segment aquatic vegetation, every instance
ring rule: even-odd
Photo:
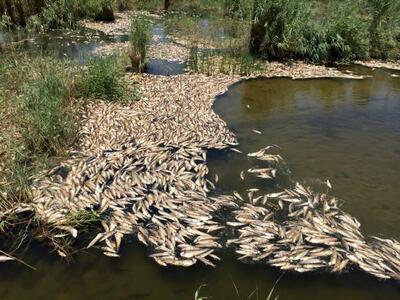
[[[135,89],[130,89],[122,85],[124,73],[118,69],[122,65],[116,63],[116,57],[98,59],[84,76],[78,75],[78,70],[71,64],[46,57],[38,57],[34,58],[23,55],[9,55],[2,60],[0,78],[0,112],[5,117],[0,120],[0,125],[3,129],[0,134],[0,214],[7,211],[12,213],[16,205],[27,202],[31,197],[30,193],[31,177],[49,168],[63,157],[68,156],[67,149],[75,142],[77,130],[77,122],[78,112],[85,100],[78,97],[92,97],[94,93],[103,93],[99,96],[110,100],[131,101],[136,96],[128,92],[136,93]],[[116,82],[118,85],[107,86]]]
[[[198,44],[208,48],[214,48],[223,49],[228,47],[234,42],[235,45],[240,45],[241,49],[247,47],[247,43],[249,28],[249,22],[241,19],[236,19],[222,15],[217,14],[204,17],[180,11],[174,11],[165,15],[165,26],[166,32],[170,35],[188,42],[188,44]]]
[[[246,299],[249,300],[253,299],[260,300],[258,299],[273,300],[277,300],[278,296],[274,297],[274,295],[275,289],[280,280],[282,276],[277,279],[277,280],[273,286],[268,292],[265,297],[266,298],[260,298],[260,292],[258,288],[256,288],[248,295],[244,298],[242,298],[238,287],[232,279],[232,283],[235,295],[236,296],[238,300]],[[207,286],[206,284],[203,284],[199,286],[199,287],[195,292],[194,299],[197,300],[202,300],[214,298],[212,296],[208,297],[202,296],[200,296],[201,289]],[[228,297],[228,295],[225,296]]]
[[[73,141],[76,127],[73,121],[78,103],[71,100],[69,91],[72,78],[69,65],[63,62],[58,62],[48,58],[33,58],[22,55],[9,55],[2,60],[0,75],[1,79],[0,90],[4,90],[4,94],[1,100],[0,113],[5,117],[0,119],[1,132],[0,137],[0,228],[1,236],[7,240],[3,245],[14,252],[30,240],[32,229],[35,223],[28,203],[31,198],[30,190],[31,176],[48,168],[60,158],[66,156],[65,150]]]
[[[195,292],[194,299],[197,300],[204,300],[208,298],[209,297],[200,296],[200,292],[202,288],[203,287],[206,285],[201,285]]]
[[[248,76],[256,73],[260,73],[266,70],[267,66],[265,62],[255,58],[245,52],[237,48],[234,48],[222,50],[202,50],[197,46],[192,46],[187,64],[190,71],[196,73],[201,73],[209,75],[221,74],[230,75],[237,75]]]
[[[242,298],[238,287],[232,279],[232,282],[234,289],[236,295],[238,300],[246,299],[248,300],[253,299],[260,300],[260,292],[257,286],[247,297],[243,298]],[[273,286],[268,292],[265,297],[265,300],[278,300],[279,296],[274,297],[274,295],[275,289],[277,285],[282,277],[281,275],[276,281]]]
[[[149,19],[145,17],[141,16],[132,16],[130,22],[131,22],[130,27],[129,44],[128,53],[133,71],[137,72],[141,72],[145,69],[147,48],[150,42],[151,38],[151,31],[152,25]]]
[[[128,1],[122,0],[57,0],[53,1],[47,0],[36,0],[32,1],[24,0],[11,0],[3,1],[0,1],[0,16],[6,16],[9,21],[1,23],[8,27],[27,27],[30,29],[37,29],[42,26],[48,29],[56,28],[75,27],[80,19],[85,18],[92,18],[99,21],[114,21],[114,10],[119,8],[122,9],[129,7]],[[4,22],[7,19],[3,17]]]
[[[4,70],[1,75],[4,86],[4,94],[1,105],[2,113],[7,116],[1,124],[1,128],[8,128],[1,131],[1,149],[3,153],[3,157],[1,161],[3,165],[1,177],[4,198],[11,202],[18,202],[27,198],[27,192],[28,178],[32,170],[41,165],[48,155],[60,154],[62,148],[73,140],[74,124],[72,119],[74,102],[69,101],[68,84],[69,73],[63,70],[67,66],[62,63],[58,63],[50,59],[31,59],[25,56],[4,58],[2,66]]]

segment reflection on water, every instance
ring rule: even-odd
[[[164,59],[157,59],[153,58],[148,60],[145,71],[146,73],[154,75],[162,75],[166,76],[171,75],[176,75],[185,73],[186,64],[182,62],[176,61],[171,61]],[[161,22],[157,22],[153,27],[153,36],[152,45],[165,44],[174,43],[166,34],[164,24]]]
[[[364,232],[400,238],[399,222],[400,218],[400,188],[398,184],[400,167],[400,80],[389,76],[386,71],[375,71],[372,78],[362,81],[338,80],[314,80],[294,81],[287,79],[260,79],[243,82],[234,86],[215,103],[215,109],[237,135],[240,143],[239,148],[246,153],[271,144],[279,144],[291,171],[291,178],[314,185],[320,179],[329,178],[334,186],[333,193],[345,201],[344,208],[361,221]],[[193,299],[195,290],[202,284],[208,284],[202,291],[202,295],[213,296],[213,299],[237,299],[234,284],[238,287],[242,300],[256,288],[260,291],[260,299],[266,299],[265,295],[281,274],[274,269],[263,265],[246,265],[237,261],[231,248],[221,253],[222,260],[215,269],[200,265],[187,269],[161,267],[148,258],[146,249],[133,240],[123,245],[120,259],[107,258],[94,249],[75,257],[73,262],[67,263],[43,246],[35,245],[24,259],[39,270],[34,271],[15,263],[0,264],[0,299]],[[280,299],[370,300],[375,299],[399,299],[400,285],[395,282],[381,282],[365,274],[354,271],[341,275],[319,274],[285,274],[276,289]],[[248,187],[258,186],[268,190],[272,186],[266,186],[264,181],[247,176],[245,181],[240,181],[239,172],[257,164],[246,157],[229,151],[219,152],[212,151],[209,155],[209,163],[212,175],[218,172],[220,179],[217,191],[230,193],[234,190],[241,191]],[[276,185],[284,186],[288,184],[283,176]],[[252,129],[262,130],[262,135],[253,134]]]

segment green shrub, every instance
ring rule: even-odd
[[[312,6],[307,0],[256,0],[253,12],[251,33],[249,49],[253,55],[260,55],[272,60],[295,59],[302,59],[318,63],[326,63],[340,61],[350,61],[360,59],[368,59],[371,51],[368,28],[369,18],[364,12],[360,2],[347,0],[341,1],[312,2]],[[388,47],[383,51],[387,52]]]
[[[190,71],[194,73],[200,73],[208,75],[220,74],[231,75],[237,75],[248,76],[253,74],[262,72],[266,70],[266,65],[264,61],[256,59],[250,55],[243,49],[234,45],[233,44],[230,48],[221,50],[202,50],[195,46],[191,47],[187,65]]]
[[[121,63],[120,56],[115,55],[104,57],[98,57],[94,58],[89,62],[87,71],[82,78],[81,89],[82,96],[86,97],[103,99],[104,100],[115,100],[123,98],[126,88],[126,82],[124,78],[124,71]]]
[[[370,39],[371,53],[374,58],[381,58],[385,59],[389,58],[397,52],[400,47],[400,41],[398,38],[400,35],[400,1],[396,0],[367,0],[365,3],[366,9],[369,14],[370,22],[369,30],[370,34]]]
[[[53,1],[46,1],[44,7],[42,11],[41,16],[46,27],[50,29],[62,27],[74,27],[78,19],[76,14],[77,4],[77,0],[55,0]]]
[[[151,24],[150,20],[145,17],[141,16],[133,16],[131,19],[128,54],[131,62],[132,69],[136,72],[140,72],[144,70],[146,62],[146,57],[147,47],[151,40],[151,32],[152,34]]]
[[[78,21],[83,18],[92,18],[101,21],[114,21],[114,14],[113,12],[115,4],[114,0],[45,0],[44,7],[41,13],[41,17],[43,22],[49,29],[66,27],[70,28],[76,26]]]

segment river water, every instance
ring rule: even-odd
[[[400,239],[400,116],[400,78],[391,76],[395,71],[357,67],[352,66],[351,70],[359,74],[372,76],[364,80],[332,79],[293,80],[287,78],[257,79],[237,83],[215,101],[214,109],[227,123],[229,127],[237,136],[240,144],[238,148],[245,153],[252,152],[271,144],[279,145],[287,167],[287,173],[272,185],[248,176],[243,182],[239,177],[239,172],[257,164],[243,155],[228,151],[209,151],[208,158],[211,179],[217,173],[220,179],[215,193],[230,193],[234,190],[241,191],[251,187],[267,190],[286,186],[294,180],[318,189],[323,189],[321,182],[328,178],[334,187],[330,193],[342,200],[344,210],[356,217],[362,223],[362,231],[367,235],[378,235]],[[0,264],[0,299],[193,299],[195,290],[202,284],[206,284],[200,295],[211,296],[215,299],[246,299],[257,288],[260,299],[266,299],[265,295],[281,275],[279,271],[265,265],[245,264],[238,261],[232,248],[219,253],[222,259],[215,269],[200,265],[188,269],[159,267],[148,255],[147,249],[133,239],[122,246],[121,258],[114,259],[103,256],[100,251],[92,250],[75,256],[71,262],[64,261],[43,244],[34,244],[24,259],[38,269],[33,271],[20,264],[10,263]],[[368,300],[377,299],[400,299],[400,284],[391,281],[381,282],[359,271],[352,271],[341,275],[317,273],[311,274],[284,274],[277,285],[276,292],[280,299]],[[95,33],[95,39],[87,37],[86,33],[71,32],[67,36],[58,34],[19,38],[25,50],[35,50],[84,62],[101,43],[109,42],[108,38]],[[155,62],[149,67],[150,72],[161,73],[165,62]],[[177,66],[169,71],[173,74],[183,67]],[[253,133],[253,129],[261,131],[261,135]],[[249,299],[257,299],[255,292]],[[156,27],[155,32],[159,33],[160,28]]]

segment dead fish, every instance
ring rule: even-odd
[[[235,148],[230,148],[231,151],[238,153],[243,153],[241,151]]]
[[[0,262],[4,262],[8,261],[15,260],[15,259],[9,256],[1,255],[0,256]]]
[[[219,179],[218,174],[215,174],[215,178],[214,179],[215,183],[218,183]]]
[[[243,181],[245,178],[245,176],[244,171],[241,171],[240,173],[240,177]]]
[[[262,134],[262,132],[258,130],[253,129],[252,131],[257,134]]]
[[[329,189],[332,189],[332,186],[329,180],[326,180],[326,184]]]
[[[238,192],[234,191],[233,190],[233,195],[238,199],[244,201],[244,200],[240,194]]]

